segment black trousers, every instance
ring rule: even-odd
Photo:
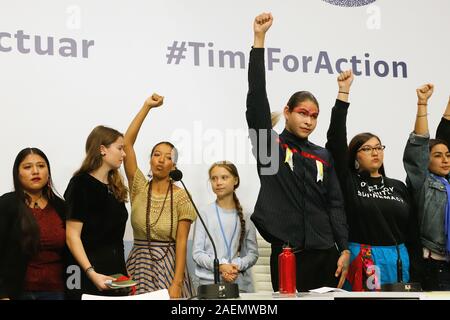
[[[450,291],[450,262],[434,260],[430,258],[431,259],[423,259],[424,270],[422,284],[423,290],[428,291]]]
[[[296,270],[297,292],[304,292],[321,287],[337,287],[340,277],[335,278],[335,274],[337,267],[337,261],[339,258],[339,253],[334,245],[332,248],[323,250],[306,250],[296,253]],[[272,286],[274,291],[278,291],[279,286],[278,263],[278,256],[282,251],[282,245],[272,244],[272,250],[270,259],[271,277]]]

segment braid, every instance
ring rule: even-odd
[[[239,200],[237,197],[235,192],[233,192],[233,200],[234,200],[238,216],[240,221],[241,229],[239,241],[238,254],[239,256],[242,246],[245,236],[245,220],[243,216],[243,210]]]

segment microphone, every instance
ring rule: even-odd
[[[177,169],[173,170],[169,173],[169,176],[172,180],[177,181],[177,182],[182,180],[183,175],[181,171]]]
[[[197,215],[201,222],[213,247],[214,255],[214,266],[213,270],[214,276],[214,284],[204,285],[200,285],[197,290],[197,294],[199,299],[235,298],[239,297],[239,289],[237,284],[233,283],[220,283],[219,261],[218,259],[216,247],[213,239],[192,198],[187,188],[182,180],[183,176],[182,172],[178,169],[174,169],[169,173],[169,177],[173,180],[177,182],[181,182],[197,214]]]

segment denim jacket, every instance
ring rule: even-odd
[[[429,135],[423,136],[411,133],[405,148],[403,160],[405,170],[407,174],[406,182],[414,199],[418,212],[418,220],[422,245],[432,251],[445,256],[445,245],[446,241],[444,227],[444,220],[447,201],[447,196],[446,189],[443,183],[438,180],[428,171],[429,155]]]

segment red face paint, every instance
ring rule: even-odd
[[[291,111],[298,113],[307,117],[311,117],[312,118],[317,119],[319,113],[320,112],[316,111],[316,108],[312,108],[301,106],[297,106]]]

